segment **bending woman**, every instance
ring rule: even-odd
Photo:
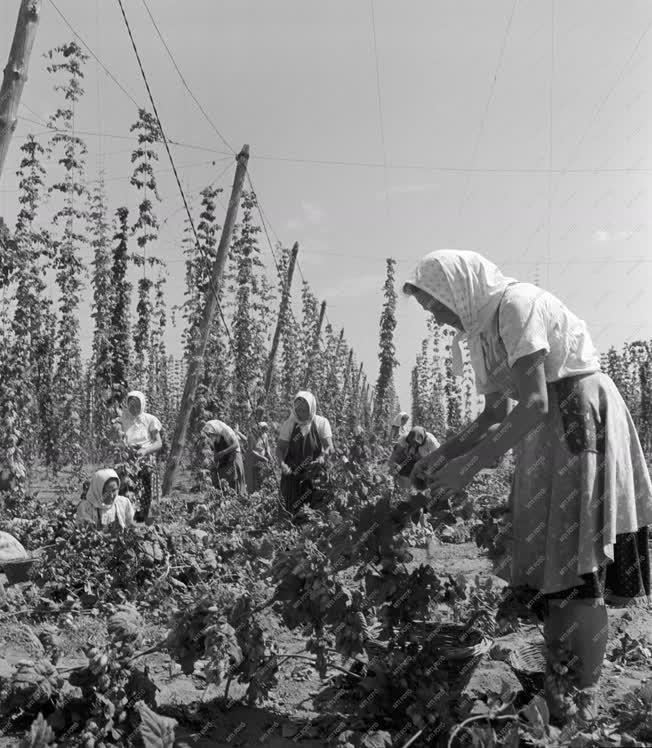
[[[247,493],[240,440],[237,433],[224,422],[216,419],[208,421],[201,431],[209,441],[213,450],[213,465],[211,469],[211,477],[214,488],[220,487],[220,480],[225,480],[232,489],[239,495],[246,495]]]
[[[407,434],[398,440],[389,459],[390,468],[396,475],[396,481],[399,486],[409,489],[412,471],[417,462],[439,448],[440,444],[434,435],[419,426],[415,426]]]
[[[605,604],[645,604],[650,598],[648,527],[652,522],[652,485],[636,430],[623,398],[608,375],[600,371],[600,360],[585,324],[550,292],[503,275],[495,265],[474,252],[443,250],[429,254],[418,264],[413,280],[403,288],[440,324],[448,324],[459,330],[453,345],[455,371],[461,374],[460,340],[467,337],[478,392],[485,395],[485,408],[477,419],[415,466],[413,480],[417,485],[426,480],[437,493],[463,489],[480,470],[493,464],[511,448],[515,448],[516,464],[510,499],[511,529],[507,554],[496,572],[514,587],[526,587],[545,600],[544,632],[548,648],[549,674],[553,653],[564,646],[576,660],[575,683],[581,690],[580,716],[590,720],[594,715],[594,700],[608,638],[608,618]],[[553,715],[564,719],[562,702],[548,685],[546,696]],[[508,413],[508,398],[518,401],[516,407]]]
[[[310,391],[301,391],[296,395],[289,418],[281,425],[276,452],[277,460],[281,470],[280,492],[287,511],[294,515],[299,511],[304,504],[310,504],[313,498],[314,486],[311,479],[315,470],[324,465],[325,457],[333,451],[332,431],[328,419],[315,413],[317,406],[315,396]]]
[[[146,397],[141,391],[133,391],[128,393],[125,407],[120,421],[124,434],[125,443],[131,450],[132,454],[138,465],[137,479],[140,483],[141,503],[140,509],[135,513],[136,521],[143,522],[148,519],[152,502],[159,500],[159,478],[156,455],[162,449],[161,431],[163,426],[157,417],[146,412]]]
[[[115,523],[123,529],[134,524],[134,509],[130,500],[126,497],[119,495],[120,481],[117,473],[111,469],[101,469],[94,474],[85,497],[77,506],[76,522],[80,524],[90,523],[99,528]]]

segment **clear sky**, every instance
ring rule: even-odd
[[[274,240],[300,243],[300,267],[318,296],[327,300],[327,315],[337,330],[341,326],[374,380],[377,372],[377,335],[386,257],[396,257],[398,278],[405,279],[420,256],[437,248],[473,249],[487,255],[512,277],[532,281],[538,268],[541,285],[556,294],[587,323],[601,351],[630,339],[652,337],[650,309],[650,248],[652,4],[643,0],[449,0],[357,0],[258,0],[148,0],[149,7],[189,86],[233,149],[251,144],[250,170]],[[123,0],[168,137],[197,148],[175,146],[173,151],[190,198],[217,176],[228,194],[234,171],[227,148],[190,98],[154,30],[142,0]],[[86,95],[76,114],[76,127],[87,134],[89,175],[104,167],[111,208],[138,203],[134,188],[129,186],[129,125],[137,118],[134,102],[90,59],[87,66]],[[0,212],[11,226],[15,220],[18,150],[27,132],[46,133],[41,123],[57,104],[42,53],[73,36],[49,0],[45,0],[16,133],[0,185]],[[149,109],[146,94],[116,0],[55,0],[56,6],[130,94]],[[183,290],[181,201],[163,154],[158,179],[163,200],[158,213],[166,222],[156,251],[169,262],[169,302],[181,302]],[[409,375],[426,328],[423,313],[412,300],[400,299],[397,337],[399,392],[403,407],[409,406]],[[6,62],[20,0],[1,0],[0,5],[0,61]],[[171,353],[180,354],[179,328],[168,339]],[[85,312],[81,329],[87,351],[91,328]]]

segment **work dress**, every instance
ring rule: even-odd
[[[140,507],[136,514],[136,521],[146,521],[149,516],[152,503],[157,504],[160,500],[160,480],[158,458],[157,454],[150,454],[145,457],[137,458],[138,471],[135,477],[141,487],[135,487],[135,493],[140,494]],[[125,437],[127,446],[136,448],[151,443],[151,434],[155,432],[162,433],[162,424],[157,417],[147,413],[142,413],[134,419],[133,423],[125,430]],[[121,480],[124,484],[125,475],[120,475]]]
[[[599,371],[569,376],[547,382],[548,414],[514,449],[515,468],[510,495],[505,536],[505,555],[496,562],[496,573],[517,589],[537,591],[546,599],[596,599],[618,607],[650,603],[650,564],[647,526],[652,523],[652,485],[636,429],[626,405],[615,384],[606,373]],[[501,392],[517,400],[516,384],[509,366],[503,335],[509,328],[501,327],[500,316],[506,297],[517,291],[514,284],[506,289],[491,330],[481,338],[488,377],[487,391]],[[543,320],[539,334],[545,340],[545,325],[551,323]]]
[[[314,419],[307,434],[303,434],[299,425],[295,424],[290,437],[288,449],[284,461],[293,472],[288,475],[282,475],[280,486],[281,494],[286,510],[294,515],[305,505],[313,505],[315,497],[315,486],[313,478],[305,472],[306,466],[322,454],[323,448],[319,432]]]
[[[248,440],[248,446],[244,461],[245,475],[246,483],[249,493],[253,493],[261,489],[265,475],[265,468],[266,462],[259,455],[264,455],[270,460],[270,454],[268,438],[266,433],[258,434],[254,432],[249,435]]]
[[[211,478],[214,487],[220,487],[220,480],[225,480],[234,491],[240,495],[246,495],[247,492],[242,454],[240,450],[238,441],[238,450],[222,458],[217,458],[217,453],[233,445],[232,440],[223,435],[217,435],[213,441],[213,451],[214,455],[213,464],[211,470]]]

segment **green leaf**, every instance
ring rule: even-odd
[[[29,734],[24,737],[20,743],[20,748],[45,748],[54,742],[55,735],[51,727],[46,721],[40,712],[38,716],[31,726]]]
[[[174,748],[175,728],[177,724],[176,720],[160,715],[153,711],[144,702],[140,701],[135,704],[141,718],[140,732],[142,739],[144,748]]]
[[[373,732],[369,732],[365,734],[360,742],[360,748],[391,748],[392,744],[392,739],[390,734],[386,731],[377,731]]]

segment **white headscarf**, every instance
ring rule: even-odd
[[[141,403],[141,410],[139,416],[144,414],[146,411],[146,397],[141,391],[132,391],[128,393],[126,400],[126,404],[123,410],[121,421],[124,430],[126,431],[135,422],[138,417],[133,415],[129,410],[128,405],[129,398],[135,398]]]
[[[463,332],[458,332],[452,343],[453,369],[458,376],[463,374],[462,342],[467,339],[472,366],[477,376],[483,381],[487,378],[482,346],[479,335],[489,329],[507,285],[517,282],[514,278],[506,276],[490,261],[475,252],[445,249],[429,253],[418,264],[410,283],[428,293],[447,307],[459,317],[463,327]]]
[[[316,414],[317,404],[315,396],[310,391],[299,391],[295,396],[290,414],[290,418],[292,422],[292,427],[295,425],[299,425],[301,432],[304,436],[308,434]],[[294,403],[299,397],[308,403],[310,411],[308,419],[305,421],[300,421],[295,409]]]
[[[112,479],[116,480],[120,487],[120,480],[118,474],[112,469],[99,469],[92,477],[85,499],[90,505],[97,509],[110,508],[110,505],[105,505],[103,499],[103,492],[105,484]]]

